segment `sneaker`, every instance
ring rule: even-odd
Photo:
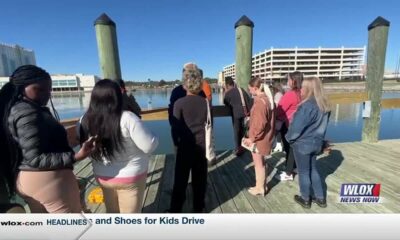
[[[273,148],[272,152],[282,152],[283,150],[282,144],[280,143],[276,143],[276,145],[274,149]]]
[[[299,195],[295,195],[294,198],[295,202],[302,206],[303,208],[310,209],[311,207],[311,201],[307,201],[305,200],[300,196]]]
[[[276,178],[281,181],[293,181],[293,174],[287,175],[286,172],[282,171],[280,175],[276,175]]]
[[[263,189],[259,190],[255,188],[257,187],[252,187],[248,189],[248,191],[251,195],[256,196],[265,196],[266,192],[266,189]]]
[[[312,198],[312,202],[317,204],[318,206],[322,208],[326,208],[327,206],[326,198],[320,199],[316,198]]]

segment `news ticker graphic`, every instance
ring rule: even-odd
[[[365,240],[374,239],[398,239],[400,232],[398,225],[400,221],[400,214],[88,214],[84,216],[77,214],[1,214],[0,219],[0,239],[61,239],[80,239],[84,240],[99,239],[161,239],[165,240],[196,239],[219,239],[223,240],[250,239],[350,239],[361,239]]]
[[[347,184],[342,184],[340,192],[340,198],[339,202],[342,203],[380,203],[381,201],[380,194],[381,184],[373,183],[375,184],[355,183],[345,183]]]

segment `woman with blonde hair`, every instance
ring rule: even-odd
[[[322,150],[330,113],[328,102],[326,97],[323,92],[323,88],[320,79],[316,77],[305,78],[302,84],[301,93],[302,100],[294,115],[293,120],[286,135],[287,141],[291,144],[298,169],[300,190],[301,195],[295,195],[294,200],[305,208],[311,208],[311,201],[323,208],[327,206],[325,194],[324,194],[320,175],[316,166],[316,160],[317,156]],[[313,191],[313,196],[311,193],[311,188]]]
[[[256,185],[248,190],[251,195],[265,195],[267,191],[266,186],[266,171],[263,157],[270,155],[275,128],[275,119],[274,112],[271,107],[271,104],[267,96],[262,91],[262,80],[258,77],[253,77],[249,83],[249,89],[254,98],[254,103],[250,112],[250,121],[248,134],[248,138],[243,138],[243,144],[248,148],[252,148],[252,156],[254,164],[256,179]]]

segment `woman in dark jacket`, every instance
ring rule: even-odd
[[[190,171],[192,175],[193,199],[193,211],[197,213],[203,212],[205,205],[205,197],[207,182],[207,160],[205,154],[205,125],[207,118],[207,100],[198,95],[202,87],[202,80],[199,70],[195,64],[187,64],[184,69],[183,76],[183,80],[187,95],[177,100],[174,105],[173,111],[172,132],[176,135],[177,152],[174,183],[170,209],[169,211],[174,213],[181,212],[186,196],[186,189],[188,182]]]
[[[79,152],[75,153],[69,145],[65,129],[59,122],[57,114],[53,106],[53,111],[57,119],[53,117],[50,111],[46,106],[51,97],[52,82],[49,74],[41,68],[31,65],[18,67],[10,77],[10,81],[0,90],[0,117],[2,124],[0,135],[2,151],[1,168],[1,173],[6,179],[9,197],[17,191],[29,205],[31,212],[36,213],[48,212],[53,213],[79,213],[81,209],[78,185],[72,170],[74,162],[84,159],[91,153],[94,143],[94,137],[85,142]]]
[[[326,207],[326,199],[323,191],[321,178],[316,165],[316,160],[317,156],[322,150],[326,131],[330,114],[328,103],[326,98],[323,93],[322,85],[319,79],[314,77],[304,79],[301,90],[302,101],[297,110],[289,127],[286,137],[287,141],[291,144],[298,169],[300,190],[301,196],[295,195],[295,201],[305,208],[311,208],[311,200],[321,207]],[[313,197],[311,190],[313,190]]]
[[[253,102],[251,98],[247,92],[239,86],[235,86],[235,84],[232,77],[225,77],[225,88],[224,105],[230,108],[234,133],[235,148],[235,154],[238,156],[242,155],[246,150],[241,145],[241,141],[245,134],[244,123],[245,118],[250,114],[250,110],[252,107]],[[243,95],[243,103],[242,101],[242,97]]]
[[[175,102],[181,98],[185,97],[187,94],[187,90],[185,87],[184,83],[172,89],[172,91],[170,97],[170,102],[168,106],[168,119],[171,126],[171,134],[173,142],[175,155],[176,155],[178,142],[178,136],[176,135],[176,131],[173,130],[173,126],[175,119],[173,115],[174,107]],[[186,63],[183,67],[182,73],[186,72],[186,71],[194,65],[196,64],[190,62]],[[202,89],[197,95],[201,96],[205,98],[206,98],[206,96]]]

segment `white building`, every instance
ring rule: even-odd
[[[99,77],[95,75],[73,74],[54,74],[56,75],[51,75],[52,83],[52,87],[53,91],[91,91],[93,88],[96,82],[100,79]],[[0,77],[0,88],[9,81],[9,77]]]
[[[225,79],[224,72],[222,71],[218,73],[218,86],[220,87],[224,87],[225,83]]]
[[[75,75],[64,75],[58,74],[56,75],[51,75],[52,81],[52,87],[53,91],[76,91],[80,90],[80,82],[77,76]]]
[[[361,48],[311,48],[297,48],[277,49],[272,48],[263,52],[257,54],[252,57],[252,75],[257,76],[264,80],[274,80],[285,79],[287,74],[294,71],[300,71],[306,76],[316,76],[322,79],[347,79],[362,78],[364,74],[365,47]],[[225,77],[230,76],[235,78],[235,64],[231,64],[223,68]]]
[[[12,45],[0,43],[0,77],[7,77],[11,75],[15,69],[22,65],[30,64],[35,65],[36,65],[36,63],[34,51],[27,49],[24,48],[17,45]]]
[[[91,91],[96,83],[100,79],[98,76],[94,75],[74,74],[76,75],[64,74],[66,75],[59,74],[57,75],[51,75],[51,76],[53,83],[53,91],[78,91],[76,90],[85,91]]]
[[[80,88],[84,91],[91,91],[96,83],[101,79],[99,77],[95,75],[90,75],[78,74],[76,75],[79,80],[80,84]]]

